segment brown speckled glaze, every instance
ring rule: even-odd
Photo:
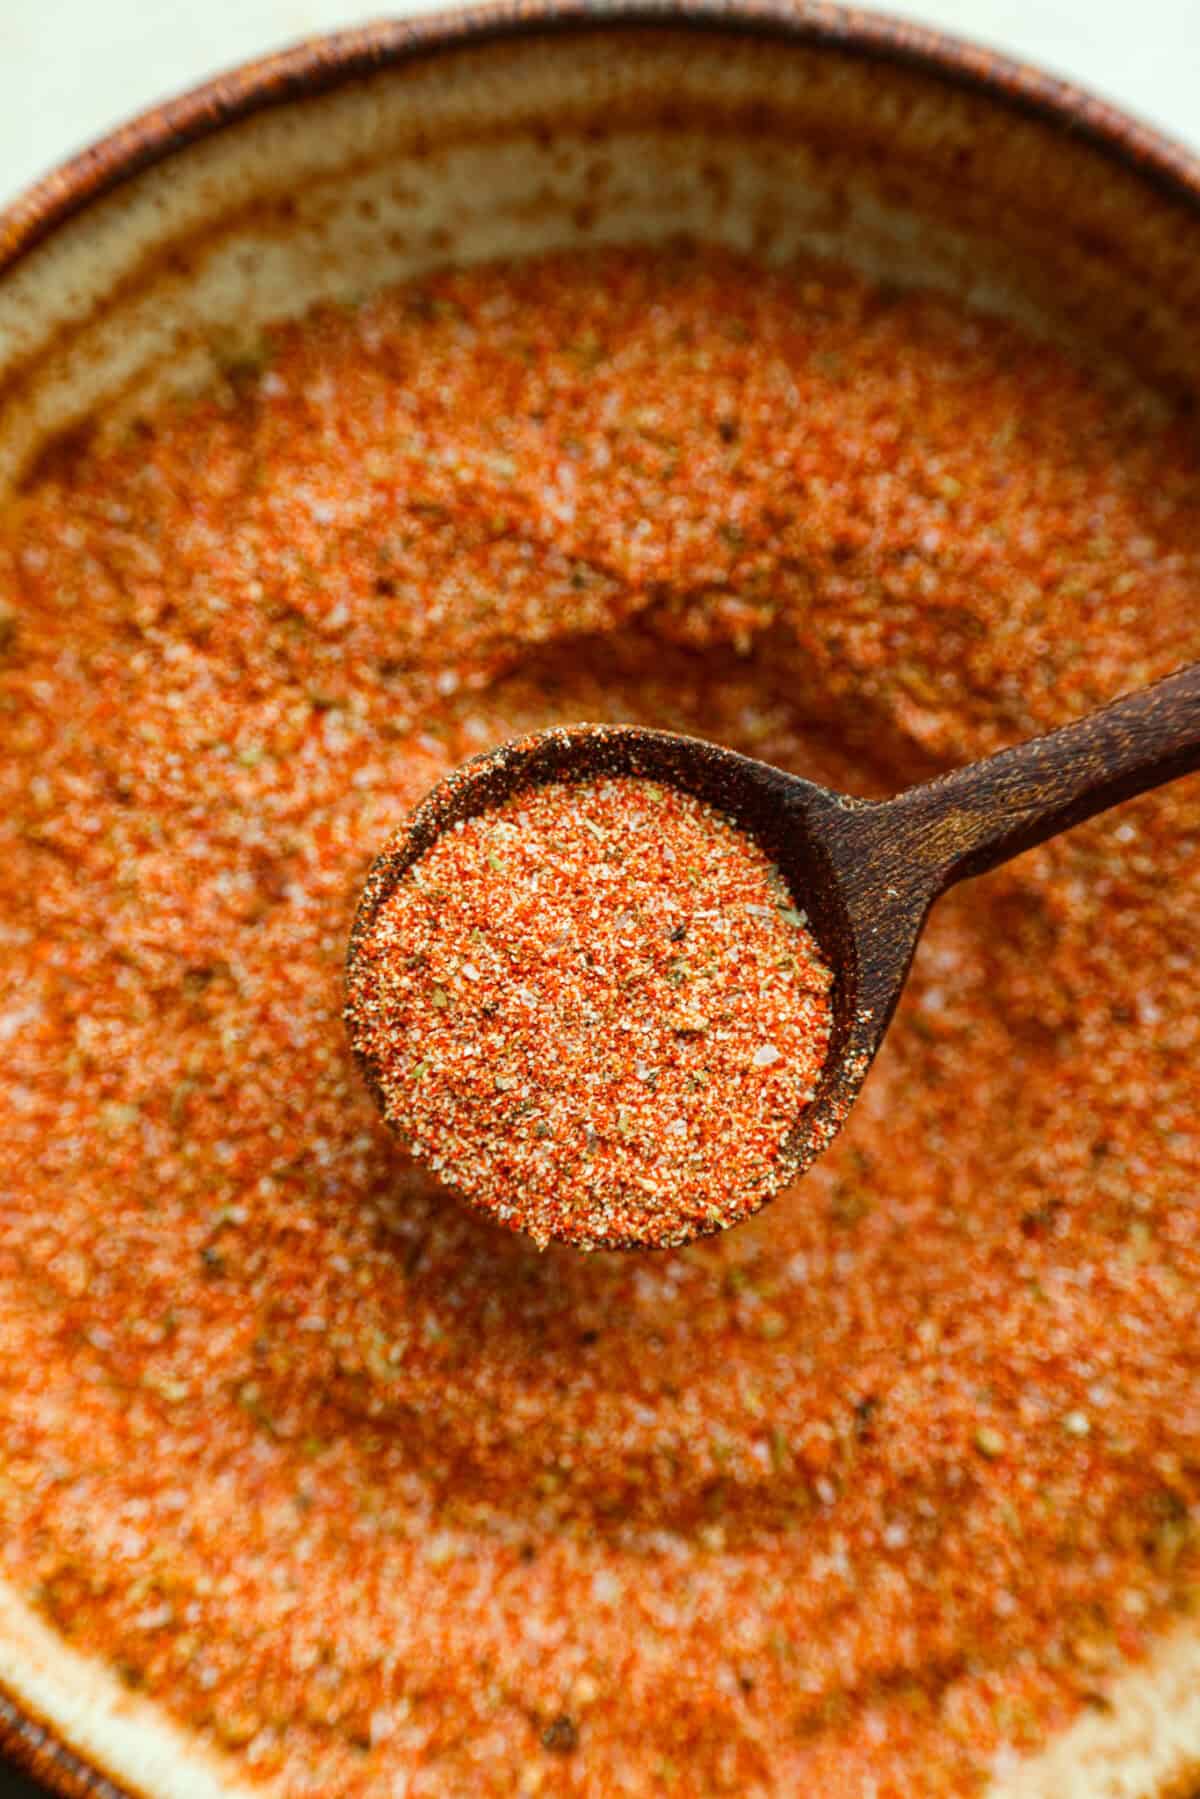
[[[976,89],[1088,139],[1128,165],[1156,187],[1200,204],[1200,161],[1180,146],[1097,97],[1029,65],[909,21],[813,0],[501,0],[500,4],[376,24],[316,38],[232,70],[134,119],[58,168],[0,214],[0,273],[60,224],[126,179],[190,143],[263,109],[320,93],[402,62],[428,57],[465,44],[479,45],[534,33],[565,32],[598,26],[650,24],[758,34],[784,42],[841,48],[863,57],[916,65],[952,83]]]
[[[106,202],[121,203],[121,189],[141,173],[258,115],[364,84],[377,73],[525,40],[651,28],[660,33],[727,36],[777,45],[782,59],[795,49],[869,64],[882,97],[890,82],[915,74],[943,93],[970,95],[982,118],[1037,121],[1061,147],[1089,146],[1100,167],[1142,192],[1148,213],[1158,208],[1186,221],[1200,243],[1200,160],[1112,106],[1037,70],[907,22],[807,0],[529,0],[499,5],[401,22],[384,22],[311,41],[235,70],[145,114],[63,165],[0,213],[0,288],[30,267],[33,252],[52,247],[62,229]],[[0,1691],[0,1748],[58,1793],[76,1799],[139,1799],[60,1742],[51,1728]],[[1182,1796],[1195,1785],[1176,1771],[1168,1792]],[[1159,294],[1167,293],[1167,276],[1158,271]],[[20,356],[9,347],[8,361],[20,369]],[[6,349],[0,332],[0,366]]]

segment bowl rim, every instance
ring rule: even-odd
[[[234,66],[121,124],[58,165],[0,209],[0,276],[85,207],[178,150],[253,114],[328,92],[350,81],[457,49],[538,36],[578,35],[610,27],[643,26],[757,36],[800,46],[842,50],[857,57],[916,69],[977,94],[1089,144],[1161,192],[1200,212],[1200,154],[1080,85],[950,32],[828,0],[496,0],[402,19],[388,19],[301,40],[279,51]]]
[[[947,31],[829,0],[494,0],[402,19],[382,19],[353,28],[306,38],[271,54],[236,65],[122,123],[62,162],[0,209],[0,279],[62,226],[148,168],[245,118],[292,102],[317,97],[355,80],[461,49],[538,37],[583,35],[614,27],[653,27],[745,36],[828,50],[929,74],[949,87],[972,92],[1089,145],[1153,189],[1200,215],[1200,154],[1082,86]],[[0,1685],[0,1755],[67,1799],[144,1799],[60,1740],[53,1726]]]

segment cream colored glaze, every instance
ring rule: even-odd
[[[440,264],[598,241],[651,242],[681,232],[783,258],[801,246],[904,280],[938,284],[989,307],[1089,339],[1178,384],[1195,378],[1200,326],[1200,221],[1174,202],[1149,203],[1145,185],[1088,147],[922,75],[837,53],[651,30],[462,50],[244,120],[141,174],[57,232],[0,283],[0,483],[12,483],[49,436],[95,413],[140,404],[156,389],[195,386],[268,319],[301,312],[319,298],[346,297]]]

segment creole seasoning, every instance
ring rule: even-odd
[[[611,252],[457,272],[282,328],[212,393],[46,470],[7,522],[0,558],[0,1196],[0,1571],[59,1631],[237,1763],[290,1794],[395,1799],[968,1792],[1105,1693],[1198,1593],[1200,1320],[1200,1025],[1195,986],[1200,847],[1193,785],[1143,797],[938,904],[895,1025],[845,1132],[803,1183],[740,1228],[656,1257],[545,1251],[474,1216],[404,1155],[362,1086],[339,1021],[345,936],[370,855],[434,781],[475,751],[562,721],[629,721],[705,735],[849,791],[873,795],[1059,723],[1200,653],[1200,462],[1167,406],[982,313],[815,264],[772,270],[716,252]]]
[[[655,1249],[738,1222],[757,1209],[781,1181],[776,1168],[786,1138],[812,1097],[829,1039],[831,974],[781,877],[758,846],[732,823],[689,794],[635,777],[542,785],[448,828],[377,910],[353,960],[347,1019],[383,1099],[385,1115],[429,1166],[488,1215],[546,1245],[552,1238],[591,1249],[634,1244]]]

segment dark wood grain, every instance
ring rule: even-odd
[[[808,1120],[801,1122],[801,1165],[808,1166],[843,1121],[881,1044],[898,1002],[932,903],[952,885],[993,868],[1097,813],[1200,767],[1200,664],[1193,664],[1078,721],[903,792],[888,801],[866,802],[820,790],[817,801],[807,783],[793,781],[787,803],[804,814],[803,836],[818,852],[811,871],[822,880],[830,869],[840,901],[841,924],[824,948],[837,959],[841,1067],[829,1066]]]
[[[1083,719],[906,791],[893,800],[862,807],[860,827],[847,835],[844,848],[869,853],[873,884],[883,875],[940,893],[961,879],[982,874],[1085,819],[1200,766],[1200,664],[1192,664],[1154,684],[1135,691]],[[854,885],[859,877],[856,861],[843,859],[845,880]]]

